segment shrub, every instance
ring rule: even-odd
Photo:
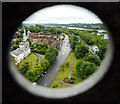
[[[95,72],[97,68],[95,64],[93,63],[88,62],[90,61],[85,62],[84,60],[80,60],[77,64],[76,67],[76,71],[77,69],[78,74],[81,78],[83,80],[87,78]]]
[[[85,60],[86,61],[90,61],[88,62],[95,63],[97,67],[98,66],[99,66],[101,62],[101,61],[97,56],[93,55],[89,55]]]
[[[86,53],[90,52],[88,51],[88,47],[85,45],[77,45],[75,48],[75,55],[77,59],[83,58],[86,54]]]
[[[71,63],[67,62],[65,64],[68,68],[70,64]]]
[[[47,59],[51,64],[53,62],[58,55],[58,52],[56,48],[50,48],[46,51],[45,55],[45,59]]]

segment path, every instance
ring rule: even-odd
[[[37,62],[40,62],[42,59],[40,55],[36,53],[34,53],[37,57],[37,59],[38,57]]]

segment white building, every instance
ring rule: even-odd
[[[99,49],[95,44],[92,48],[93,52],[96,53],[94,52],[99,51]]]
[[[15,50],[9,53],[14,57],[14,58],[16,62],[15,64],[17,64],[21,62],[21,60],[22,60],[26,57],[31,53],[29,46],[29,42],[27,40],[28,36],[27,38],[25,30],[24,28],[23,38],[23,42],[21,42],[19,46],[21,48],[18,48]]]
[[[104,34],[104,39],[108,39],[108,34]]]

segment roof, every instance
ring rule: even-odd
[[[23,51],[27,51],[28,49],[28,48],[24,46],[24,47],[19,48]]]
[[[17,56],[18,56],[22,53],[25,52],[19,48],[17,48],[17,49],[11,52],[13,54]]]

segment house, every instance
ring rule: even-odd
[[[99,49],[95,44],[92,48],[93,52],[96,53],[94,52],[99,51]]]
[[[57,41],[53,41],[50,46],[50,48],[57,48],[58,49],[61,45],[60,40],[55,40]]]
[[[108,39],[108,34],[104,34],[104,39]]]
[[[21,60],[22,60],[26,57],[31,53],[29,46],[29,41],[28,43],[26,33],[24,28],[23,38],[23,42],[21,42],[19,46],[21,48],[18,48],[15,50],[11,52],[10,53],[13,58],[14,56],[14,58],[16,62],[15,64],[17,64],[21,62]]]

